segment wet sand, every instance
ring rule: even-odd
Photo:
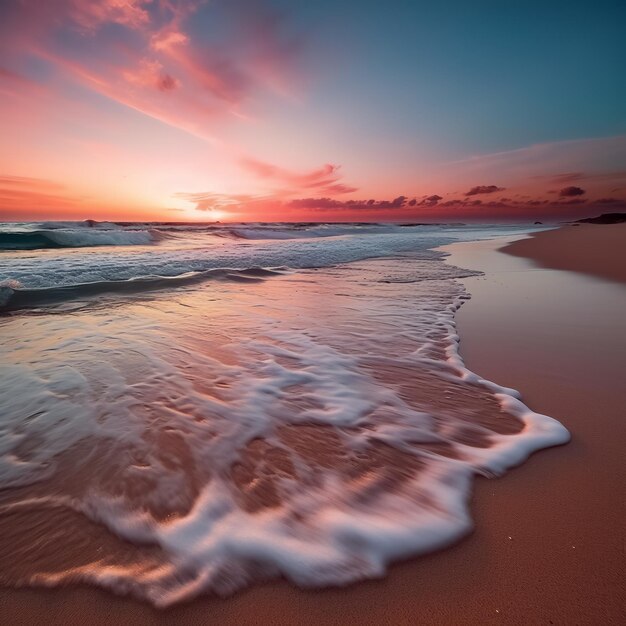
[[[626,237],[626,223],[619,224],[578,224],[568,225],[558,229],[536,233],[530,238],[516,241],[505,247],[504,251],[509,254],[530,259],[540,267],[576,271],[620,282],[626,282],[626,266],[624,248]]]
[[[457,314],[462,354],[469,368],[494,381],[519,389],[529,407],[560,419],[573,433],[570,445],[539,452],[525,464],[497,480],[478,479],[472,502],[475,532],[447,550],[394,566],[384,579],[321,592],[301,591],[281,582],[255,587],[226,600],[206,598],[160,612],[137,602],[90,589],[0,591],[0,613],[5,624],[47,623],[181,623],[296,624],[301,623],[454,624],[477,623],[535,624],[577,624],[620,623],[624,620],[623,483],[625,476],[623,457],[625,393],[620,358],[626,351],[626,325],[623,314],[626,296],[623,286],[568,272],[535,269],[529,262],[496,252],[497,242],[453,245],[451,263],[487,271],[487,276],[464,280],[473,297]]]

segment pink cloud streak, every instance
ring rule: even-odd
[[[255,7],[261,26],[251,31],[245,11],[231,11],[235,19],[233,28],[247,38],[199,45],[185,29],[185,22],[203,2],[174,3],[168,0],[51,0],[45,3],[27,0],[16,5],[0,32],[4,41],[0,50],[19,67],[29,57],[42,59],[58,70],[62,76],[121,104],[197,136],[212,138],[217,124],[230,116],[246,115],[241,111],[260,92],[273,89],[269,75],[279,75],[291,72],[295,58],[285,53],[293,48],[292,40],[281,22],[267,9]],[[118,24],[124,31],[112,33],[103,29],[110,24]],[[3,73],[13,72],[15,68],[6,68]]]
[[[356,192],[356,188],[339,182],[341,178],[340,165],[326,164],[316,169],[302,173],[295,172],[272,164],[247,157],[240,159],[241,166],[261,179],[276,183],[292,191],[300,191],[310,189],[314,189],[321,192],[335,195],[346,194]]]

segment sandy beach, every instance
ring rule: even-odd
[[[471,504],[475,531],[450,548],[392,566],[384,579],[321,591],[301,591],[282,581],[255,586],[226,599],[205,597],[161,611],[135,601],[90,588],[0,590],[0,611],[6,624],[27,624],[43,620],[53,624],[168,623],[297,624],[301,623],[452,624],[477,623],[536,624],[618,624],[624,618],[624,502],[622,486],[625,477],[622,447],[625,432],[623,418],[626,396],[621,379],[626,330],[623,314],[626,297],[624,286],[572,272],[536,268],[535,263],[519,258],[519,247],[543,264],[542,246],[567,253],[573,238],[589,232],[588,248],[612,252],[605,257],[624,268],[624,227],[592,225],[546,232],[513,244],[517,258],[496,250],[507,242],[493,241],[450,245],[449,263],[486,272],[484,276],[463,279],[473,298],[456,314],[462,355],[468,367],[488,379],[520,390],[524,400],[533,410],[558,418],[573,434],[570,444],[538,452],[528,462],[496,480],[477,479]],[[594,260],[593,272],[616,273]],[[571,269],[589,271],[589,264]]]
[[[587,274],[620,282],[626,282],[626,266],[623,249],[626,230],[626,224],[578,224],[565,225],[557,231],[546,231],[538,233],[529,238],[516,241],[506,246],[503,251],[509,254],[529,259],[541,267],[581,272]]]

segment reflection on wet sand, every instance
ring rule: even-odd
[[[53,584],[84,580],[165,605],[205,592],[229,593],[256,579],[281,575],[302,586],[340,584],[381,574],[390,560],[433,549],[460,537],[470,526],[466,503],[473,473],[498,474],[539,447],[566,441],[568,432],[551,419],[533,414],[507,392],[465,370],[456,354],[453,314],[467,294],[455,278],[465,273],[440,261],[404,257],[275,276],[255,283],[224,282],[114,300],[105,295],[75,310],[24,314],[0,321],[11,341],[11,360],[2,379],[13,392],[4,409],[8,416],[0,467],[0,569],[4,585]]]

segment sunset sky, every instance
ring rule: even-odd
[[[589,2],[473,0],[316,2],[253,0],[5,0],[0,3],[0,216],[8,221],[49,219],[323,221],[561,219],[626,209],[626,3],[601,0]]]

